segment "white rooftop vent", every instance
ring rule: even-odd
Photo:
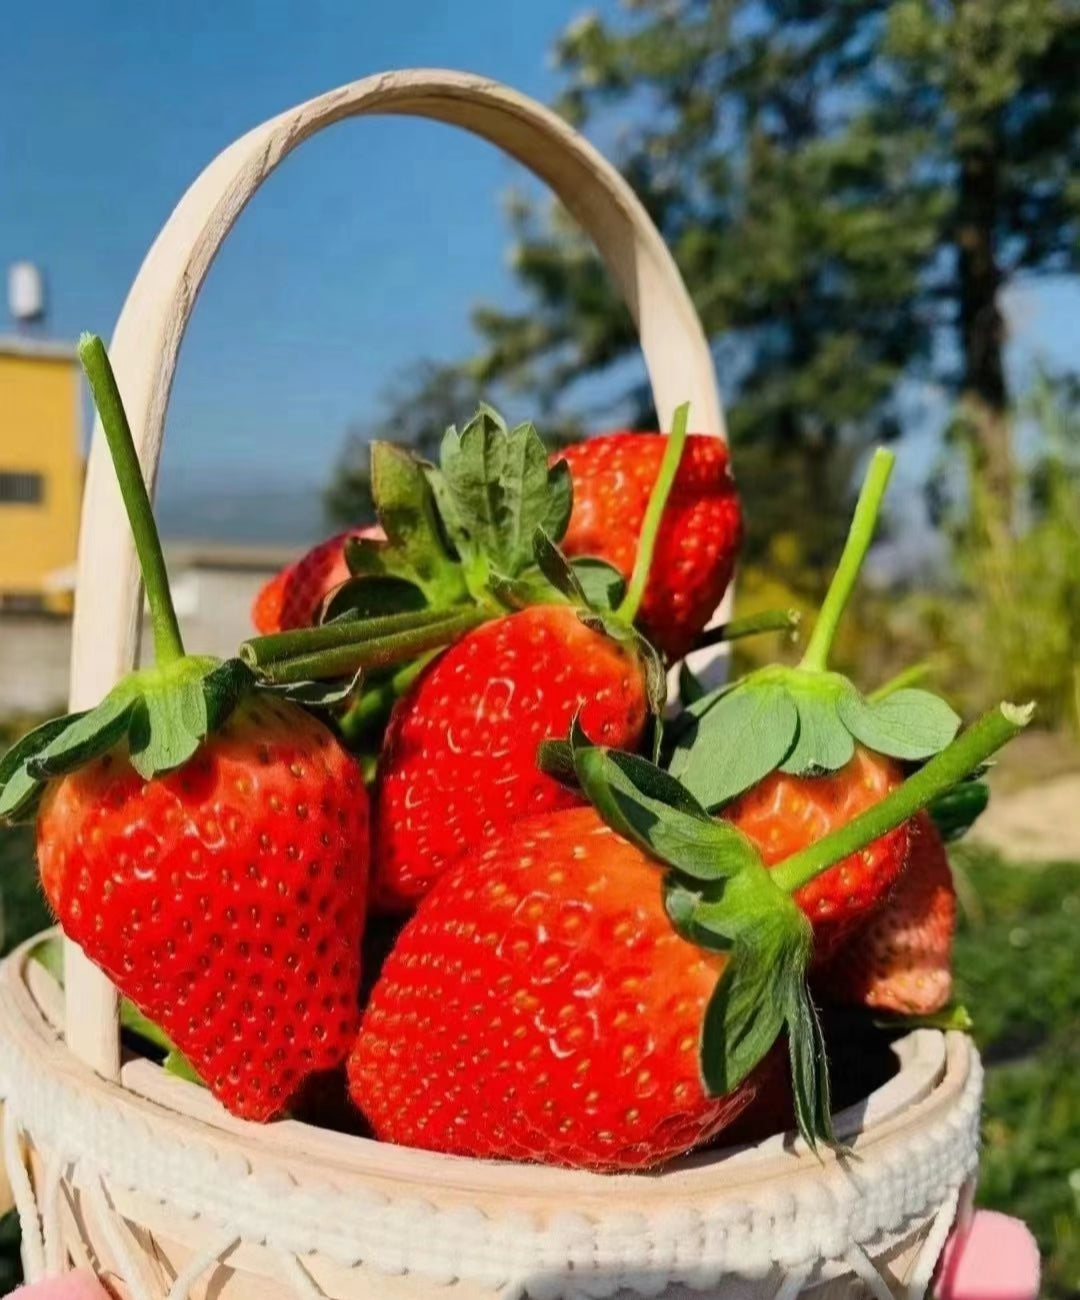
[[[11,264],[8,274],[8,301],[11,315],[17,323],[29,323],[41,320],[45,314],[45,289],[43,277],[39,268],[31,262],[22,261]]]

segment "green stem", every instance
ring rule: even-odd
[[[703,632],[694,643],[693,650],[697,650],[766,632],[783,631],[795,634],[802,618],[797,610],[771,610],[733,620]]]
[[[616,612],[617,617],[631,625],[638,614],[648,580],[663,512],[681,460],[687,437],[689,404],[685,403],[676,409],[659,471],[651,492],[639,535],[636,559],[624,598]]]
[[[933,665],[928,660],[905,668],[866,696],[868,702],[874,703],[886,698],[898,691],[909,687],[929,676],[933,670]]]
[[[839,622],[854,587],[873,538],[881,505],[895,461],[894,454],[879,447],[874,454],[862,486],[843,552],[800,665],[804,670],[825,671],[828,658]]]
[[[403,663],[425,652],[448,645],[466,632],[486,621],[488,617],[473,606],[453,617],[436,624],[379,638],[341,646],[259,666],[259,677],[271,685],[282,685],[311,680],[326,680],[349,676],[361,669],[369,671]]]
[[[774,882],[789,893],[797,890],[839,861],[855,853],[912,816],[934,798],[954,786],[1024,728],[1030,720],[1035,706],[1003,704],[984,716],[884,799],[842,827],[778,864],[771,872]]]
[[[252,638],[242,644],[238,653],[249,666],[260,667],[283,660],[349,645],[356,645],[383,637],[434,625],[458,616],[459,611],[449,609],[425,609],[364,619],[356,618],[331,622],[317,627],[304,628]]]
[[[97,335],[83,334],[78,341],[78,352],[101,422],[133,536],[151,616],[156,662],[164,664],[185,656],[184,647],[170,591],[166,568],[149,496],[116,380],[103,341]]]

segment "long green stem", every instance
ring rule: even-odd
[[[685,403],[676,409],[659,471],[651,492],[639,535],[636,559],[624,598],[616,612],[617,617],[631,624],[637,616],[648,580],[662,516],[684,451],[687,436],[689,404]]]
[[[464,633],[486,621],[488,616],[475,607],[468,607],[456,615],[436,624],[375,639],[344,645],[259,666],[258,675],[269,684],[283,685],[302,681],[327,680],[349,676],[361,669],[368,670],[379,669],[404,662],[428,651],[450,644]]]
[[[881,505],[895,461],[894,454],[880,447],[874,453],[860,493],[843,552],[800,665],[805,670],[824,671],[840,619],[846,606],[873,538]]]
[[[184,656],[184,647],[170,591],[165,563],[148,493],[115,376],[102,340],[97,335],[83,334],[78,341],[78,354],[89,384],[107,442],[135,544],[151,616],[156,662],[164,664]]]
[[[771,872],[774,882],[788,892],[794,892],[839,861],[858,851],[912,816],[934,798],[954,786],[1024,728],[1030,720],[1035,706],[1003,704],[984,716],[885,798],[845,825],[803,850],[779,863]]]
[[[357,645],[401,632],[432,626],[458,616],[460,611],[452,609],[423,609],[378,617],[343,619],[315,627],[297,629],[249,639],[240,646],[240,655],[249,666],[259,667],[288,659],[349,645]]]
[[[795,634],[802,618],[797,610],[770,610],[730,621],[704,631],[694,643],[693,649],[696,650],[766,632],[781,631]]]

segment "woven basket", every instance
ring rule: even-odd
[[[657,1175],[610,1176],[474,1161],[398,1148],[286,1121],[262,1127],[234,1120],[206,1093],[142,1059],[121,1060],[116,991],[75,945],[66,943],[66,993],[21,949],[0,966],[0,1096],[4,1155],[0,1211],[14,1203],[21,1217],[26,1275],[33,1280],[77,1266],[93,1268],[118,1296],[139,1300],[308,1300],[312,1297],[471,1300],[557,1300],[599,1296],[820,1297],[923,1295],[946,1235],[966,1202],[976,1164],[981,1069],[968,1039],[922,1029],[898,1043],[899,1072],[861,1104],[837,1117],[853,1154],[816,1158],[790,1137],[686,1158]],[[593,239],[636,321],[661,421],[683,400],[691,401],[694,427],[723,436],[722,414],[708,345],[670,254],[626,183],[592,148],[549,111],[495,83],[455,72],[411,71],[373,77],[321,96],[258,127],[223,152],[189,189],[153,246],[125,303],[110,350],[147,475],[154,479],[178,348],[203,277],[239,212],[277,163],[308,136],[345,117],[376,113],[420,115],[468,129],[513,155],[549,184]],[[71,707],[94,704],[136,660],[142,599],[135,554],[99,429],[95,431],[85,499],[74,632]]]

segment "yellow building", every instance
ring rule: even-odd
[[[0,338],[0,608],[38,608],[65,612],[71,608],[71,595],[64,577],[75,561],[83,473],[81,446],[80,372],[73,347],[25,337]]]

